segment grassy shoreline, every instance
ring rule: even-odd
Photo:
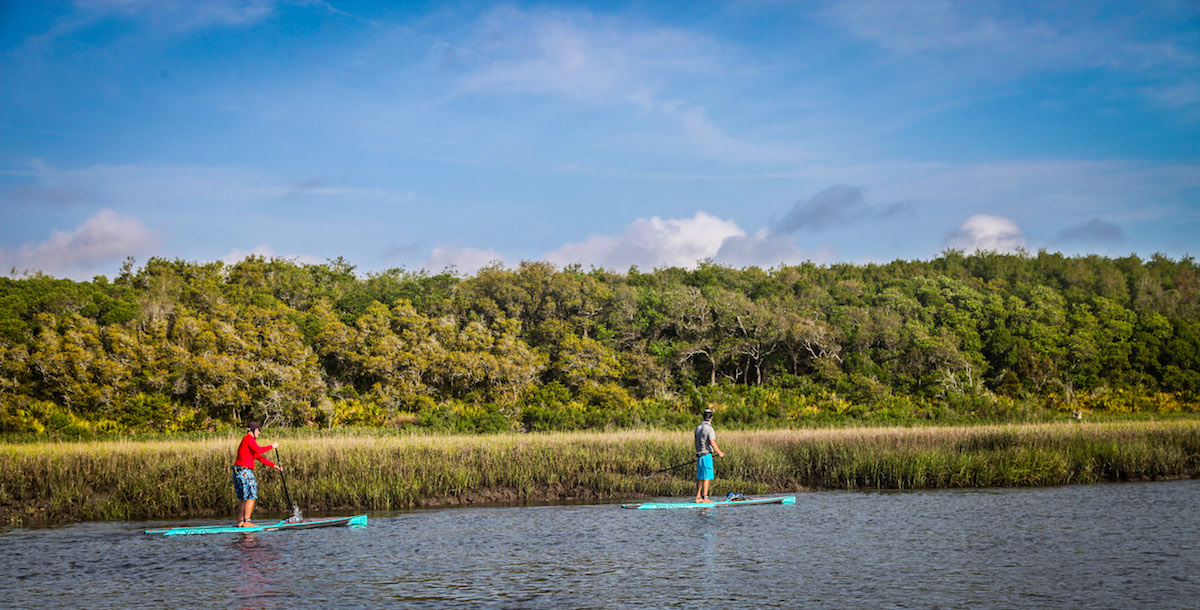
[[[1190,477],[1200,475],[1200,420],[1188,420],[899,428],[853,428],[718,432],[727,457],[718,461],[713,492],[771,493],[819,489],[897,489],[967,487],[1035,486]],[[695,484],[687,467],[643,481],[645,474],[691,459],[690,433],[675,431],[618,431],[474,436],[331,434],[285,438],[278,459],[285,467],[292,500],[307,511],[376,510],[498,502],[527,502],[688,495]],[[199,440],[115,441],[0,444],[0,521],[11,526],[94,520],[233,515],[229,469],[239,435]],[[286,513],[278,472],[260,469],[259,515]]]

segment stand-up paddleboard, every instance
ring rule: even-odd
[[[300,529],[309,529],[325,527],[366,527],[368,519],[366,514],[346,517],[335,517],[303,519],[299,521],[285,520],[270,524],[259,525],[251,527],[240,527],[229,525],[222,525],[172,528],[151,530],[145,530],[144,534],[172,536],[177,535],[189,535],[235,533],[248,533]]]
[[[724,500],[705,503],[691,502],[649,502],[629,504],[622,504],[622,508],[631,509],[679,509],[708,508],[773,504],[796,504],[795,496],[779,496],[773,497],[746,498],[741,500]]]

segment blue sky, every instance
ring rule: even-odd
[[[115,274],[126,256],[236,261],[251,253],[318,263],[341,255],[363,273],[398,267],[469,274],[491,261],[544,260],[616,269],[690,266],[703,259],[734,266],[930,259],[948,248],[1111,255],[1196,255],[1200,234],[1200,5],[1194,2],[910,2],[416,3],[118,0],[0,4],[0,267],[82,279]]]

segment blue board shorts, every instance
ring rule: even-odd
[[[713,458],[711,453],[700,456],[697,460],[696,477],[697,480],[714,480],[715,472],[713,464]]]
[[[233,466],[233,484],[236,496],[238,500],[257,500],[257,485],[256,478],[252,469],[239,466]]]

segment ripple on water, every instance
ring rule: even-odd
[[[141,535],[140,530],[160,523],[91,523],[44,529],[0,531],[0,606],[53,608],[200,607],[439,607],[548,608],[677,607],[710,604],[791,607],[1009,606],[1194,607],[1200,571],[1200,480],[1029,489],[949,490],[908,492],[825,492],[800,495],[797,504],[688,511],[628,511],[614,505],[462,508],[372,514],[369,528],[163,538]]]

